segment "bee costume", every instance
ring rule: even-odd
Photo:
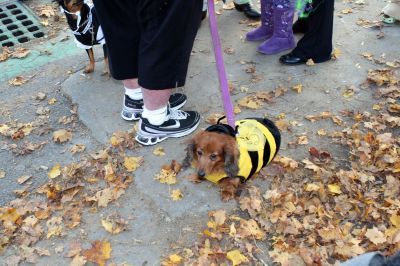
[[[237,175],[244,182],[272,161],[279,149],[281,140],[280,132],[271,120],[266,119],[252,118],[236,121],[236,129],[234,130],[228,125],[219,123],[220,119],[216,125],[213,125],[207,128],[206,131],[227,134],[236,138],[240,155],[238,163],[239,171]],[[216,183],[229,176],[224,172],[205,176],[205,178],[214,183]]]

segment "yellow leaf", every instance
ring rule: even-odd
[[[49,105],[53,105],[58,101],[54,98],[50,99],[49,98],[48,103]]]
[[[347,88],[342,95],[344,96],[342,97],[348,98],[352,97],[354,94],[354,90],[351,88]]]
[[[381,106],[378,104],[374,104],[372,108],[374,110],[379,110],[377,111],[381,110]]]
[[[395,226],[395,227],[400,229],[400,215],[392,214],[392,216],[390,218],[391,223]]]
[[[6,174],[5,171],[4,172],[1,168],[0,171],[0,179],[4,178]]]
[[[342,192],[339,185],[335,184],[328,184],[328,188],[331,193],[336,194],[341,194]]]
[[[124,229],[116,223],[112,221],[104,219],[101,220],[102,225],[106,231],[112,234],[117,234],[123,231]]]
[[[153,154],[157,156],[164,156],[165,154],[164,148],[162,147],[156,147],[158,148],[154,149]]]
[[[169,256],[169,260],[173,263],[179,264],[182,260],[182,257],[176,254],[171,255]]]
[[[102,225],[105,229],[108,232],[113,233],[113,226],[111,222],[103,219],[101,221]]]
[[[182,199],[183,197],[183,195],[181,191],[179,190],[181,189],[174,189],[176,190],[172,190],[171,195],[170,195],[173,200],[174,201],[178,201]]]
[[[237,105],[235,105],[234,108],[234,114],[238,114],[241,113],[241,110],[239,106]]]
[[[241,254],[239,250],[231,250],[233,251],[229,251],[226,256],[228,260],[229,259],[232,262],[233,266],[240,265],[241,263],[245,263],[249,262],[248,258],[242,254]]]
[[[293,85],[292,90],[293,90],[297,92],[299,94],[302,92],[303,86],[302,84],[299,84],[294,86]]]
[[[314,183],[309,183],[311,184],[306,184],[305,189],[308,192],[317,191],[321,188],[320,187],[319,185]]]
[[[338,48],[334,48],[334,52],[333,50],[331,58],[334,59],[338,59],[340,57],[341,53],[341,52]]]
[[[56,164],[48,173],[48,177],[52,179],[56,178],[56,177],[60,176],[61,172],[61,166],[60,164]]]
[[[156,174],[155,179],[159,180],[160,183],[171,185],[176,183],[177,182],[176,177],[176,173],[172,170],[161,169],[161,172],[158,174]]]
[[[327,133],[325,129],[319,129],[317,132],[318,135],[321,136],[325,136]]]
[[[143,161],[143,157],[125,157],[124,161],[124,165],[128,172],[132,172],[136,170],[142,163]]]
[[[64,129],[60,129],[62,130],[58,130],[53,133],[53,141],[57,142],[58,143],[63,143],[71,140],[72,138],[72,133]]]
[[[20,218],[20,214],[18,214],[17,210],[14,208],[9,208],[4,211],[5,212],[0,213],[0,220],[4,222],[10,222],[14,223]]]

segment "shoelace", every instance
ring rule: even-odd
[[[187,118],[189,114],[181,110],[177,110],[171,109],[170,110],[169,118],[174,119],[179,119],[177,120],[185,119]]]

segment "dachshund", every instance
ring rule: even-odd
[[[182,164],[184,168],[192,166],[196,169],[196,173],[190,177],[191,179],[198,182],[205,179],[220,185],[221,196],[224,201],[229,200],[240,194],[239,185],[257,174],[260,170],[271,162],[276,155],[280,147],[281,139],[280,132],[273,122],[267,119],[253,118],[236,121],[236,129],[231,128],[229,125],[218,123],[209,127],[204,131],[198,133],[190,140],[186,150],[186,156]]]
[[[102,29],[98,20],[94,6],[85,0],[53,0],[59,4],[62,13],[64,13],[67,19],[67,22],[75,37],[75,42],[78,47],[86,50],[89,58],[89,64],[85,68],[84,73],[93,73],[95,66],[95,61],[93,49],[93,45],[101,45],[103,49],[105,66],[102,75],[109,75],[108,56],[107,49]]]

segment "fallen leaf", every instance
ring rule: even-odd
[[[54,98],[52,98],[48,100],[48,104],[51,105],[53,105],[58,101]]]
[[[154,155],[159,156],[164,156],[165,154],[164,148],[160,146],[156,148],[155,148],[153,152]]]
[[[56,164],[48,173],[48,177],[52,179],[53,179],[61,175],[61,166],[60,164]]]
[[[306,63],[307,66],[314,66],[315,65],[315,61],[314,63],[313,58],[312,60],[311,58],[307,60]]]
[[[392,214],[392,217],[391,215],[390,220],[393,225],[394,226],[399,229],[400,229],[400,215],[394,214]]]
[[[8,83],[13,86],[19,86],[25,84],[28,80],[21,76],[18,76],[14,78],[9,81]]]
[[[107,260],[111,258],[111,253],[112,249],[110,243],[106,241],[102,241],[96,240],[93,244],[92,242],[92,247],[89,249],[83,251],[82,253],[86,260],[92,262],[96,263],[100,266],[105,266]]]
[[[77,255],[73,257],[73,259],[69,265],[70,266],[83,266],[85,265],[87,261],[84,256],[78,255]]]
[[[298,84],[294,86],[293,85],[292,90],[296,91],[299,95],[302,91],[303,87],[303,85],[302,84]]]
[[[166,266],[174,266],[179,265],[182,261],[182,257],[177,254],[173,254],[171,255],[165,260],[161,263],[161,265]]]
[[[231,261],[233,266],[240,265],[241,263],[245,263],[249,262],[248,258],[242,254],[241,253],[238,249],[227,252],[227,253],[226,257]]]
[[[70,148],[71,155],[72,154],[80,153],[84,151],[85,151],[86,148],[84,144],[76,144],[74,145]]]
[[[5,170],[4,172],[1,168],[0,171],[0,179],[4,178],[6,175]]]
[[[388,240],[387,239],[385,235],[375,227],[371,228],[373,229],[368,229],[365,235],[370,241],[376,245],[384,243]]]
[[[20,185],[24,183],[30,179],[31,178],[33,177],[29,175],[23,175],[25,176],[20,176],[17,180],[18,184],[20,184]]]
[[[335,60],[336,60],[340,57],[341,53],[342,52],[338,49],[340,48],[334,48],[334,51],[332,53],[331,58]]]
[[[30,54],[31,51],[30,50],[26,48],[19,47],[13,52],[12,52],[11,56],[14,58],[23,58]]]
[[[181,191],[179,190],[181,189],[174,189],[176,190],[172,190],[171,193],[170,197],[171,197],[173,201],[178,201],[182,199],[183,197],[183,195]]]
[[[71,140],[72,138],[72,133],[64,129],[60,129],[62,130],[58,130],[53,133],[53,141],[57,143],[63,143]]]
[[[298,137],[297,141],[296,142],[297,144],[302,145],[307,145],[309,143],[308,138],[308,137],[304,135],[305,136],[302,136]]]
[[[136,170],[143,162],[143,157],[125,157],[124,160],[124,166],[128,172],[132,172]]]
[[[339,185],[335,184],[328,184],[328,190],[333,194],[341,194],[342,192]]]
[[[158,179],[160,183],[165,184],[171,185],[176,183],[177,182],[176,178],[176,174],[173,170],[169,170],[161,169],[160,173],[158,174],[156,174],[155,178],[157,181]]]

